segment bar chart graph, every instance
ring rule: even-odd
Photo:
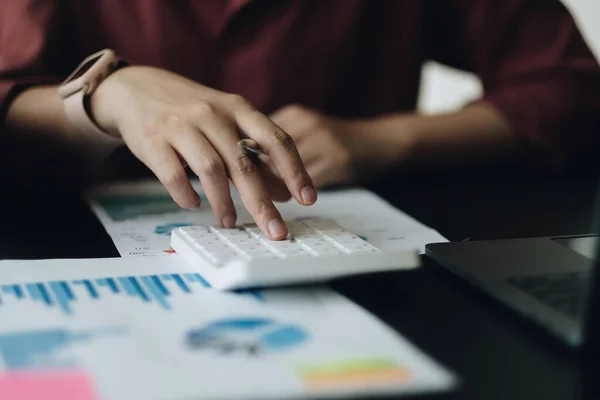
[[[58,307],[64,314],[71,315],[73,311],[73,306],[83,296],[93,301],[97,301],[110,296],[124,296],[136,298],[145,303],[155,304],[166,310],[170,310],[169,298],[175,292],[190,294],[201,288],[207,288],[211,286],[197,273],[165,274],[116,277],[104,277],[92,279],[64,280],[15,284],[0,284],[0,307],[6,302],[11,300],[39,302],[49,307]],[[240,295],[252,296],[259,301],[264,301],[264,296],[259,292],[236,292]]]
[[[98,337],[111,335],[122,335],[127,333],[126,328],[114,327],[87,331],[81,331],[77,332],[61,328],[0,334],[0,358],[9,370],[23,370],[36,368],[40,369],[73,368],[77,366],[76,358],[64,355],[58,358],[57,353],[68,350],[71,345],[77,342],[89,342]]]

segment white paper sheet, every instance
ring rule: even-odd
[[[223,398],[256,399],[302,398],[389,393],[419,393],[449,389],[456,383],[455,377],[365,311],[331,290],[321,287],[245,293],[225,293],[205,288],[200,277],[178,257],[125,257],[111,259],[12,261],[0,261],[0,372],[58,370],[81,371],[89,375],[100,400],[219,399]]]
[[[216,225],[216,220],[199,185],[195,187],[201,195],[203,205],[200,210],[195,211],[182,209],[174,203],[162,185],[154,180],[134,183],[122,183],[94,188],[88,192],[88,200],[93,210],[109,233],[117,249],[122,256],[154,256],[171,254],[170,245],[170,232],[173,227],[190,224]],[[424,225],[394,207],[376,195],[365,190],[355,189],[320,194],[316,204],[310,207],[300,206],[294,200],[276,205],[285,220],[309,217],[323,217],[334,218],[345,228],[361,236],[383,250],[391,248],[399,250],[416,248],[423,252],[427,243],[448,241],[436,231]],[[239,224],[253,222],[251,217],[233,190]]]

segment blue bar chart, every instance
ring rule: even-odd
[[[73,306],[82,295],[93,301],[100,301],[104,298],[112,296],[125,296],[135,298],[145,303],[155,304],[166,310],[170,310],[169,297],[175,293],[191,294],[198,289],[211,287],[201,275],[197,273],[166,274],[116,277],[106,277],[91,279],[65,280],[16,284],[0,284],[0,307],[9,300],[28,301],[38,302],[50,307],[58,307],[64,314],[71,315],[73,311]],[[263,295],[259,292],[237,292],[238,295],[252,296],[259,301],[264,301]]]
[[[126,328],[112,327],[99,330],[74,332],[67,329],[52,329],[0,334],[0,358],[9,370],[13,370],[67,368],[72,368],[77,366],[75,359],[70,357],[54,357],[54,353],[66,349],[75,342],[88,342],[99,336],[114,335],[121,335],[127,333]]]

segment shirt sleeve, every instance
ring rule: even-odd
[[[490,103],[507,119],[514,132],[560,167],[570,166],[588,149],[599,149],[600,139],[600,68],[568,9],[558,0],[452,0],[443,2],[429,2],[426,35],[427,58],[457,68],[476,73],[482,81],[484,96],[477,101]]]
[[[71,57],[66,23],[67,13],[63,6],[65,2],[58,0],[1,0],[0,5],[0,130],[2,132],[7,111],[11,102],[22,90],[35,85],[59,83],[65,75],[61,71],[61,67],[68,64],[67,57]]]

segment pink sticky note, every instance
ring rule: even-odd
[[[0,399],[5,400],[89,400],[97,400],[91,381],[85,372],[78,371],[62,371],[58,372],[50,371],[48,372],[9,372],[4,374],[0,373]]]

